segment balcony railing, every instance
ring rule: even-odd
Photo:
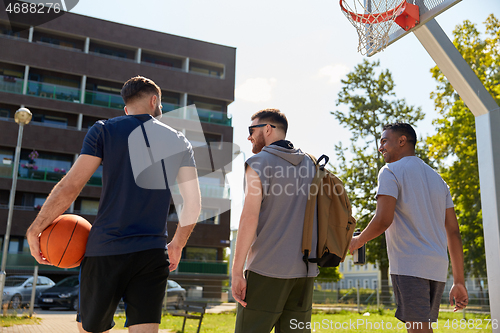
[[[28,81],[27,94],[45,98],[55,99],[60,100],[73,102],[80,103],[80,89],[66,86],[47,83],[35,81]]]
[[[231,126],[232,122],[232,121],[231,117],[230,119],[227,114],[222,112],[210,110],[199,108],[197,108],[198,114],[196,115],[194,114],[188,115],[188,119],[192,119],[193,120],[197,118],[195,117],[198,117],[200,121],[210,123],[220,124],[222,125]]]
[[[228,275],[228,262],[215,262],[217,261],[207,262],[192,261],[180,260],[178,267],[178,273],[190,273],[207,274],[211,274]]]
[[[63,178],[66,172],[62,171],[54,171],[54,168],[43,168],[45,169],[23,168],[21,165],[19,168],[19,179],[26,179],[40,181],[58,182]],[[102,186],[102,175],[96,174],[91,177],[87,183],[87,185]],[[0,177],[7,178],[12,178],[12,166],[6,166],[4,167],[0,167]]]
[[[178,273],[201,274],[209,274],[228,275],[228,263],[215,261],[209,262],[205,262],[181,260],[178,266]],[[37,264],[33,257],[28,253],[20,252],[22,253],[7,253],[7,269],[17,269],[21,268],[32,267]],[[69,270],[67,269],[63,269],[47,265],[40,265],[40,269],[46,270]],[[68,269],[74,271],[78,271],[79,267]],[[0,251],[0,259],[2,256],[2,251]]]
[[[100,92],[86,91],[85,94],[85,98],[84,103],[87,104],[117,109],[123,110],[124,106],[125,106],[122,97],[119,95]]]
[[[169,112],[180,108],[180,106],[176,104],[164,102],[162,102],[162,107],[163,115],[173,116],[175,117],[179,117],[179,116],[177,112],[175,112],[170,115],[168,115]]]
[[[182,119],[205,122],[206,123],[212,123],[227,126],[232,126],[232,119],[225,113],[218,111],[209,110],[200,108],[196,108],[196,113],[193,108],[188,108],[186,114],[184,114],[183,109],[178,109],[182,107],[177,105],[166,103],[162,103],[163,107],[164,116]]]
[[[7,253],[7,261],[6,265],[7,269],[14,269],[14,270],[26,268],[31,267],[38,265],[35,260],[31,255],[32,254],[21,252],[23,253]],[[46,270],[57,271],[57,270],[62,271],[62,270],[67,271],[79,271],[79,267],[68,269],[56,268],[58,267],[47,265],[40,265],[40,269],[46,271]],[[0,258],[3,256],[2,251],[0,251]]]
[[[23,79],[9,76],[0,75],[0,91],[12,93],[15,93],[22,94],[24,81]]]

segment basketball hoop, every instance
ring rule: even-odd
[[[406,31],[416,26],[419,22],[419,7],[404,0],[340,0],[340,5],[343,12],[356,29],[359,37],[358,51],[364,55],[370,55],[386,47],[389,41],[389,32],[394,22]]]

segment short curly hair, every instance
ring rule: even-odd
[[[396,122],[394,123],[385,125],[383,128],[384,132],[386,130],[391,130],[398,133],[400,135],[405,135],[407,139],[407,141],[413,145],[413,147],[415,147],[417,142],[417,136],[415,131],[412,126],[406,123],[400,122]]]

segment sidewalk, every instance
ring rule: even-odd
[[[75,320],[76,316],[75,313],[45,313],[41,314],[35,314],[36,317],[41,318],[41,324],[37,325],[17,325],[10,327],[0,327],[0,332],[3,333],[78,333],[77,325]],[[207,313],[219,313],[234,310],[236,306],[234,303],[227,303],[207,308]],[[158,333],[173,333],[173,331],[165,329],[160,329]],[[111,332],[121,332],[125,333],[129,330],[117,329],[112,329]]]
[[[36,314],[36,317],[41,318],[41,324],[29,325],[17,325],[10,327],[0,327],[0,332],[3,333],[78,333],[77,325],[75,318],[75,314]],[[112,329],[111,332],[121,332],[125,333],[129,330],[117,329]],[[158,333],[174,333],[170,330],[160,329]]]

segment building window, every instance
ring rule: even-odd
[[[347,283],[347,288],[350,289],[353,287],[353,281],[352,280],[348,280]]]
[[[27,178],[51,181],[60,181],[70,168],[71,168],[73,157],[69,155],[45,152],[40,152],[34,151],[24,150],[21,152],[19,173],[21,178]],[[38,155],[32,155],[34,152]]]
[[[378,290],[377,289],[377,281],[376,279],[372,279],[372,289]]]
[[[64,117],[59,117],[40,114],[34,114],[33,117],[33,121],[43,123],[48,126],[62,128],[67,128],[68,119]]]
[[[4,149],[0,149],[0,177],[12,177],[13,158],[14,152],[10,150]]]
[[[29,253],[30,253],[29,245],[26,239],[22,237],[10,237],[9,244],[8,253],[10,253],[15,254],[24,252]],[[0,242],[2,245],[3,247],[3,242]],[[2,239],[3,241],[3,236]]]
[[[40,210],[45,202],[46,201],[46,197],[44,196],[35,196],[34,201],[34,208],[38,210]]]
[[[368,289],[369,287],[369,281],[368,279],[364,279],[363,282],[363,287],[364,289]]]
[[[189,68],[190,72],[204,75],[213,77],[222,78],[224,73],[224,69],[223,66],[214,65],[192,61],[190,61]]]
[[[4,109],[0,109],[0,118],[9,118],[10,116],[10,110]]]

